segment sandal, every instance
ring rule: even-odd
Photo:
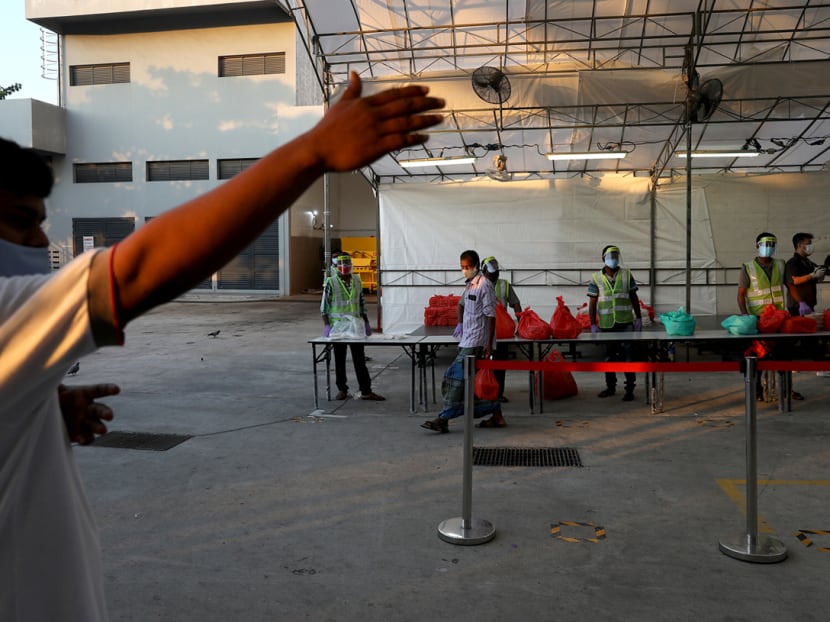
[[[503,428],[507,426],[506,422],[502,421],[503,422],[497,422],[490,419],[486,419],[488,420],[483,420],[477,424],[477,427],[482,428]]]
[[[437,418],[433,420],[428,420],[419,425],[421,427],[430,430],[442,433],[449,433],[448,425],[448,421],[445,419]]]

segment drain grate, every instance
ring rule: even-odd
[[[484,466],[513,466],[536,467],[583,467],[578,451],[574,448],[529,448],[507,447],[473,447],[473,465]]]
[[[103,447],[159,451],[165,451],[170,449],[191,438],[191,435],[160,434],[129,432],[122,432],[114,431],[97,438],[92,445],[99,447]]]

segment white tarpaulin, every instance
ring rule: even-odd
[[[547,320],[552,314],[559,294],[572,309],[586,301],[586,286],[591,273],[601,267],[601,248],[610,243],[621,247],[624,261],[640,281],[647,284],[651,253],[651,207],[647,179],[606,176],[602,179],[580,179],[501,183],[491,180],[439,185],[408,185],[382,186],[380,194],[381,267],[383,323],[384,332],[407,332],[423,324],[423,310],[433,294],[460,293],[464,286],[459,267],[459,254],[466,249],[475,249],[482,258],[491,254],[499,260],[505,273],[513,272],[515,286],[524,306],[529,306]],[[684,201],[657,205],[655,251],[663,268],[678,268],[681,284],[685,283],[685,196]],[[708,212],[702,193],[696,193],[693,209],[693,266],[712,266],[715,256]],[[714,291],[696,291],[695,306],[701,312],[714,313]],[[683,290],[678,290],[666,304],[683,303]]]

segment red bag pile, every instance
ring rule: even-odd
[[[550,322],[552,337],[559,339],[575,339],[582,331],[582,325],[574,318],[569,309],[565,304],[562,296],[557,296],[557,307],[552,316]]]
[[[482,400],[494,401],[498,399],[499,386],[495,376],[493,370],[489,369],[481,369],[477,371],[474,380],[474,392],[475,396]]]
[[[550,371],[546,370],[543,374],[543,396],[545,400],[554,400],[566,398],[578,394],[578,388],[572,373],[568,371]],[[554,350],[545,358],[545,362],[563,362],[564,358],[559,351]]]
[[[454,326],[458,323],[457,318],[457,307],[461,297],[451,294],[446,296],[440,295],[431,296],[429,300],[429,306],[425,307],[424,316],[424,326]]]
[[[768,304],[763,310],[758,319],[758,329],[760,333],[776,333],[780,331],[785,320],[790,317],[789,312],[783,309],[778,309],[772,304]]]
[[[501,302],[497,302],[496,309],[495,330],[497,339],[509,339],[515,336],[516,328],[516,324]]]
[[[538,340],[549,339],[551,336],[551,329],[550,324],[541,319],[535,311],[527,307],[522,312],[517,314],[519,318],[518,327],[518,335],[523,338],[527,339]]]

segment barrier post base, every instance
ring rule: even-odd
[[[462,516],[443,520],[438,526],[438,534],[440,539],[451,544],[462,545],[476,545],[488,542],[494,538],[496,533],[495,528],[488,520],[473,518],[469,521],[469,528],[463,528],[463,521]]]
[[[787,558],[787,550],[784,544],[776,538],[768,536],[759,536],[756,540],[747,534],[743,534],[737,537],[719,542],[719,548],[722,553],[739,560],[756,563],[777,563]]]

